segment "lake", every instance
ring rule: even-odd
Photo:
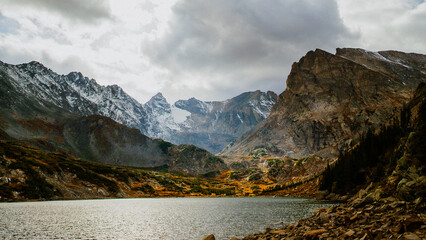
[[[296,198],[287,198],[255,197],[253,198],[161,198],[127,199],[87,200],[34,202],[0,203],[0,239],[201,239],[210,234],[214,234],[217,239],[228,239],[232,237],[242,237],[252,233],[264,231],[266,227],[276,228],[309,216],[319,208],[333,206],[328,203],[313,200]]]

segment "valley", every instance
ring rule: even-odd
[[[343,236],[374,239],[409,236],[425,237],[425,151],[426,55],[393,51],[371,52],[361,49],[337,49],[335,55],[318,49],[309,52],[293,65],[287,80],[287,89],[278,96],[272,92],[246,92],[225,101],[203,101],[193,98],[178,101],[171,105],[160,92],[144,104],[139,103],[117,86],[101,86],[79,73],[60,75],[37,62],[17,65],[0,63],[0,202],[118,198],[193,197],[228,197],[283,196],[316,198],[346,203],[337,207],[316,212],[315,216],[282,228],[248,236],[244,239],[279,238],[293,236],[315,239],[330,239]],[[378,225],[373,227],[365,224],[371,213]],[[381,208],[390,210],[386,215],[378,215]],[[409,224],[407,219],[414,219],[415,226]]]

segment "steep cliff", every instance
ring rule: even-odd
[[[360,49],[338,49],[335,55],[318,49],[308,53],[293,65],[287,80],[287,88],[279,97],[269,116],[259,127],[230,144],[220,154],[225,155],[247,155],[257,149],[262,148],[272,155],[285,155],[291,157],[303,157],[313,153],[317,154],[323,157],[335,157],[344,145],[357,139],[360,133],[364,132],[370,128],[376,128],[387,121],[398,112],[409,99],[418,83],[426,79],[426,56],[419,54],[409,54],[395,51],[375,52],[370,52]]]

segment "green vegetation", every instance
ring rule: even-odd
[[[236,180],[241,180],[242,178],[249,177],[249,181],[253,181],[258,180],[262,178],[262,173],[260,169],[256,168],[249,168],[242,171],[235,171],[230,173],[229,178],[229,179]]]
[[[220,195],[231,195],[235,194],[235,188],[222,188],[224,189],[218,188],[204,188],[199,185],[195,185],[191,187],[191,192],[196,193],[200,193],[204,195],[213,195],[211,194]]]
[[[318,178],[318,176],[313,176],[313,177],[303,181],[294,182],[283,184],[278,184],[263,190],[262,193],[276,192],[277,191],[289,189],[295,188],[299,186],[312,181]]]

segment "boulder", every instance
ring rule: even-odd
[[[352,230],[349,230],[343,235],[351,237],[352,236],[355,234],[355,231],[351,229]]]
[[[317,191],[315,194],[315,199],[320,200],[324,200],[325,198],[329,193],[329,191],[327,190],[323,190],[321,191]]]
[[[416,217],[411,217],[406,220],[405,219],[404,224],[403,222],[405,232],[412,232],[420,228],[424,223],[420,218]]]
[[[327,232],[329,230],[323,229],[316,229],[318,230],[314,230],[308,231],[304,233],[304,237],[308,238],[312,238],[323,233]]]
[[[404,239],[409,240],[420,240],[420,238],[414,233],[407,233],[405,234],[404,235]]]

